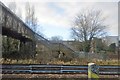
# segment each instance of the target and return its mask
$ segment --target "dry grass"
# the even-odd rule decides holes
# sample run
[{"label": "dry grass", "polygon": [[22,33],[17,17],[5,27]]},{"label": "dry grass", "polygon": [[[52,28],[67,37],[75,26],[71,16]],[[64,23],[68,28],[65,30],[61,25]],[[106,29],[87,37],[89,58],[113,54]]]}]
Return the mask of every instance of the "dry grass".
[{"label": "dry grass", "polygon": [[[51,60],[50,62],[42,63],[43,64],[58,64],[71,65],[86,65],[90,62],[93,62],[99,65],[119,65],[118,62],[119,64],[119,60],[115,59],[117,60],[99,60],[95,59],[91,60],[83,59],[75,59],[71,61],[65,62],[60,60],[54,59],[56,60]],[[32,59],[18,60],[19,61],[15,60],[9,60],[11,59],[4,60],[3,58],[1,59],[0,60],[0,64],[41,64],[40,61],[39,61]]]},{"label": "dry grass", "polygon": [[0,61],[0,64],[38,64],[37,60],[30,59],[18,60],[19,61],[15,60],[8,59],[4,60],[3,57]]},{"label": "dry grass", "polygon": [[[80,58],[82,59],[73,59],[75,60],[65,62],[61,60],[57,59],[51,60],[50,62],[42,63],[43,64],[58,64],[71,65],[86,65],[91,62],[95,63],[99,65],[120,65],[120,64],[117,63],[120,63],[120,61],[116,59],[117,60],[113,59],[115,60],[98,60],[96,59],[88,60],[84,58]],[[0,60],[0,64],[41,64],[39,60],[34,59],[30,59],[18,60],[19,61],[15,60],[7,59],[6,60],[2,58]]]},{"label": "dry grass", "polygon": [[96,63],[98,65],[119,65],[118,62],[118,60],[86,60],[82,59],[84,60],[75,60],[67,62],[59,61],[53,61],[49,63],[52,64],[59,64],[72,65],[86,65],[91,62]]}]

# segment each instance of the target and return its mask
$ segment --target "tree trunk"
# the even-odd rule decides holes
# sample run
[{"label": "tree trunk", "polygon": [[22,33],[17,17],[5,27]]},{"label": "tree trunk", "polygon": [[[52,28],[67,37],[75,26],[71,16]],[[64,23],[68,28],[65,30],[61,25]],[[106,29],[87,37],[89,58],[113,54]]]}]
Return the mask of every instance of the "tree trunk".
[{"label": "tree trunk", "polygon": [[91,47],[90,46],[90,41],[85,41],[84,44],[84,50],[85,52],[89,52]]}]

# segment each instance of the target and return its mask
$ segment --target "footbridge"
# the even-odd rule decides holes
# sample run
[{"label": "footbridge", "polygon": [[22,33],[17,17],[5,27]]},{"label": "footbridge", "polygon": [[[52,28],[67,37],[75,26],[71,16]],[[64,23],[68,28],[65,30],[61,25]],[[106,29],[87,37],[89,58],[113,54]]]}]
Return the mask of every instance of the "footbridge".
[{"label": "footbridge", "polygon": [[[45,47],[51,51],[52,52],[56,51],[61,52],[65,54],[69,54],[74,53],[74,51],[68,47],[61,43],[52,43],[48,40],[40,35],[36,33],[32,30],[30,29],[28,25],[27,25],[17,16],[7,7],[2,3],[0,1],[0,24],[2,28],[2,33],[3,43],[6,43],[2,45],[3,50],[3,54],[5,54],[5,57],[9,54],[18,52],[20,56],[24,56],[22,54],[30,55],[28,56],[30,57],[34,57],[36,53],[36,48],[38,48],[38,51],[41,45]],[[10,40],[12,44],[16,43],[18,43],[13,46],[16,48],[15,51],[11,49],[11,47],[7,44],[10,44]],[[4,55],[3,56],[4,58]]]}]

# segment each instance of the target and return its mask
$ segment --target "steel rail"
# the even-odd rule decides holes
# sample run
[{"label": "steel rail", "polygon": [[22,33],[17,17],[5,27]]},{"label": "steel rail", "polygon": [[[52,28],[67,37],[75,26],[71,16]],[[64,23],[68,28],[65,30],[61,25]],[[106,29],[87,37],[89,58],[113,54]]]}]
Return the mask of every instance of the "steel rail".
[{"label": "steel rail", "polygon": [[[2,74],[19,74],[17,73],[22,74],[65,74],[69,73],[70,74],[87,74],[88,72],[88,66],[86,65],[45,65],[37,64],[33,65],[35,64],[26,65],[14,64],[16,65],[10,64],[3,64],[2,67]],[[119,68],[120,70],[120,66],[116,66],[110,65],[111,66],[105,65],[101,66],[99,66],[99,74],[102,75],[120,75]]]}]

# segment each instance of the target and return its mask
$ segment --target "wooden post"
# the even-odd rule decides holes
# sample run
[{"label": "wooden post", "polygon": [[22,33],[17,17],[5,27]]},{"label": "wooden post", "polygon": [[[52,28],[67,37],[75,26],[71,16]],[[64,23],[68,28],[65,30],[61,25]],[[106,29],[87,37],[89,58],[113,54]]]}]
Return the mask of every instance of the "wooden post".
[{"label": "wooden post", "polygon": [[88,80],[99,80],[99,67],[94,63],[89,63],[88,66]]}]

